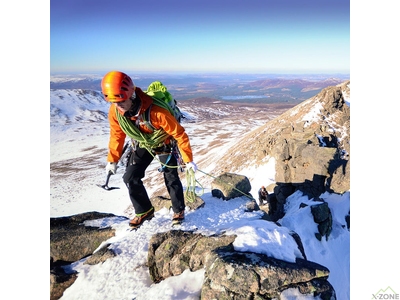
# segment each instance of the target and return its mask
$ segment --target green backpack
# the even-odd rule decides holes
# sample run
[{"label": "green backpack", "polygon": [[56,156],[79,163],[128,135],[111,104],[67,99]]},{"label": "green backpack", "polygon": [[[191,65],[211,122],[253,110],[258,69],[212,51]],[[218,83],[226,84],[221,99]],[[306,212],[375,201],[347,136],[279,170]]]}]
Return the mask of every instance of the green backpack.
[{"label": "green backpack", "polygon": [[167,110],[175,117],[178,122],[180,122],[183,115],[177,105],[176,101],[161,82],[157,81],[151,83],[145,93],[152,97],[153,101],[153,104],[149,106],[141,116],[141,122],[145,123],[145,124],[152,133],[142,133],[131,120],[122,116],[119,112],[117,108],[115,108],[118,121],[122,129],[128,136],[137,141],[142,148],[150,149],[160,147],[168,136],[168,134],[162,129],[157,129],[151,124],[150,117],[150,112],[152,105],[157,105]]},{"label": "green backpack", "polygon": [[[168,91],[166,87],[159,81],[153,81],[148,87],[145,93],[153,98],[153,104],[154,104],[168,110],[175,118],[180,123],[183,115],[177,105],[177,101],[173,97]],[[145,120],[148,125],[154,129],[150,121],[150,112],[151,106],[145,111]]]}]

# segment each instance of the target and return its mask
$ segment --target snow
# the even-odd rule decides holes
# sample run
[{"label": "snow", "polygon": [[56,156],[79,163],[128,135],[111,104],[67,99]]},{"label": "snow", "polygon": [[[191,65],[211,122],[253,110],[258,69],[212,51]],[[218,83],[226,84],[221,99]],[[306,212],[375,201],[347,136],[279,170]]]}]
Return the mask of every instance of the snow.
[{"label": "snow", "polygon": [[306,124],[310,124],[319,120],[318,117],[319,116],[321,115],[321,111],[323,108],[322,104],[320,103],[319,103],[313,107],[313,111],[312,109],[308,114],[305,114],[302,120],[306,122]]},{"label": "snow", "polygon": [[[98,158],[96,167],[84,171],[88,174],[82,179],[76,178],[74,172],[69,173],[60,185],[50,187],[50,217],[66,216],[89,211],[96,211],[115,214],[119,217],[88,221],[84,225],[101,227],[112,226],[117,234],[106,242],[112,244],[108,247],[116,252],[117,256],[97,265],[84,265],[85,258],[72,264],[65,270],[79,272],[75,283],[65,291],[62,300],[93,299],[158,299],[162,300],[191,299],[199,299],[204,276],[204,270],[193,272],[187,271],[156,284],[151,281],[146,263],[149,239],[156,233],[171,230],[170,221],[173,213],[165,209],[156,212],[153,219],[144,223],[137,231],[129,231],[127,207],[131,204],[126,189],[122,181],[122,170],[110,178],[109,186],[115,186],[120,188],[107,192],[96,185],[104,183],[106,176],[104,168],[106,156]],[[260,219],[261,211],[245,212],[246,196],[225,201],[212,197],[209,185],[204,187],[202,198],[205,203],[205,207],[191,212],[187,207],[185,220],[180,229],[189,230],[206,235],[221,233],[238,235],[233,245],[237,251],[248,251],[264,254],[293,263],[296,258],[302,256],[290,232],[296,232],[301,238],[307,258],[330,269],[329,281],[335,289],[338,299],[350,299],[350,233],[346,227],[345,218],[350,209],[350,190],[342,195],[325,193],[321,197],[329,204],[333,218],[332,232],[327,241],[324,237],[320,242],[315,236],[318,230],[311,214],[310,206],[318,204],[297,192],[288,198],[285,208],[286,214],[279,222],[281,226]],[[75,120],[68,113],[82,117],[68,125],[52,122],[50,141],[51,145],[50,161],[54,163],[68,159],[79,160],[92,147],[106,148],[108,140],[107,121],[87,122],[82,127],[83,116],[82,110],[75,107],[66,107],[61,115],[70,120]],[[248,176],[252,187],[251,194],[256,197],[259,186],[267,186],[274,181],[274,160],[270,159],[267,165],[254,166],[241,170],[240,174]],[[283,292],[281,299],[319,299],[309,295],[302,295],[295,288]],[[188,132],[193,144],[205,143],[196,139],[196,123],[183,124]],[[216,161],[206,166],[198,165],[199,169],[206,172],[196,172],[196,178],[201,183],[209,169]],[[146,176],[158,176],[161,183],[162,175],[156,171],[158,164],[153,162]],[[195,162],[203,158],[194,151]],[[150,185],[147,189],[150,195],[156,187]],[[73,106],[83,107],[84,103],[74,103]],[[301,202],[309,206],[298,209]],[[221,147],[218,152],[223,153],[227,150]],[[198,186],[197,193],[202,190]],[[52,105],[51,111],[56,111]]]},{"label": "snow", "polygon": [[[345,216],[348,212],[350,197],[349,192],[341,196],[337,195],[324,194],[322,198],[328,202],[333,212],[333,230],[329,239],[318,241],[314,235],[317,231],[317,225],[311,221],[312,217],[309,207],[298,211],[299,202],[314,205],[299,194],[293,195],[288,202],[287,214],[281,221],[283,226],[279,227],[274,223],[261,220],[259,211],[254,213],[244,212],[244,204],[247,199],[238,198],[228,201],[213,198],[208,190],[202,197],[206,204],[204,208],[194,211],[186,210],[186,219],[181,228],[183,230],[190,230],[207,235],[224,232],[228,235],[236,233],[237,237],[233,245],[237,251],[247,251],[264,254],[293,263],[296,257],[302,257],[294,241],[289,234],[291,230],[296,231],[302,239],[308,259],[326,266],[331,272],[329,280],[336,290],[339,299],[349,299],[349,282],[350,256],[349,247],[350,235],[347,229],[343,228],[345,224]],[[110,218],[88,222],[84,225],[102,227],[110,225],[116,229],[116,236],[107,241],[118,255],[100,265],[91,266],[82,264],[85,259],[73,264],[70,269],[79,272],[78,278],[72,286],[64,292],[63,299],[198,299],[204,276],[204,270],[194,272],[186,271],[179,276],[171,277],[159,284],[152,283],[145,265],[147,261],[148,241],[154,233],[170,230],[171,213],[165,208],[155,213],[155,218],[143,225],[135,232],[128,231],[128,220],[124,218]],[[305,296],[302,298],[298,295],[296,299],[314,299]],[[288,294],[284,299],[291,299]]]}]

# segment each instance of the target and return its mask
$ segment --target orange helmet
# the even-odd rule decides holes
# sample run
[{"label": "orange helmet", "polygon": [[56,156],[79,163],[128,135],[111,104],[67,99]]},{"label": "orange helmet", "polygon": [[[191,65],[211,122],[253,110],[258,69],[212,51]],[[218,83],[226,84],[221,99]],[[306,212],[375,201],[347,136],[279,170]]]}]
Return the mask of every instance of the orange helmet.
[{"label": "orange helmet", "polygon": [[126,100],[130,98],[134,94],[135,86],[132,80],[129,76],[124,73],[117,71],[111,71],[104,76],[101,83],[102,92],[107,102],[121,102]]}]

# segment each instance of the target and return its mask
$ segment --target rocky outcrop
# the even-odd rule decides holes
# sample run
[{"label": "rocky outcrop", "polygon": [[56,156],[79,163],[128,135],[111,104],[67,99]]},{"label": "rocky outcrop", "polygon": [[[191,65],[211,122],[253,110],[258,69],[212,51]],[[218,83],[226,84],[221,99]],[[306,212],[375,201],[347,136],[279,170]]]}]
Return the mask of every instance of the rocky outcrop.
[{"label": "rocky outcrop", "polygon": [[187,269],[194,271],[204,268],[211,256],[211,251],[219,247],[227,246],[232,244],[236,236],[215,236],[207,237],[196,233],[177,230],[173,230],[168,232],[154,235],[149,242],[148,264],[149,268],[150,276],[154,282],[159,282],[171,276],[180,275]]},{"label": "rocky outcrop", "polygon": [[[350,93],[350,80],[337,86],[325,88],[317,95],[290,109],[278,117],[248,134],[226,153],[222,159],[229,168],[229,172],[234,172],[248,166],[261,165],[269,162],[272,157],[275,161],[275,182],[273,192],[276,199],[276,205],[273,220],[279,220],[283,215],[283,207],[288,196],[299,190],[310,198],[318,198],[322,193],[326,192],[342,194],[350,189],[350,106],[345,102]],[[213,172],[217,174],[226,173],[226,168],[219,166]]]},{"label": "rocky outcrop", "polygon": [[[323,299],[334,299],[335,292],[327,280],[329,275],[329,269],[307,260],[300,237],[294,232],[290,232],[291,236],[298,246],[303,259],[297,259],[296,263],[290,263],[261,254],[235,251],[233,246],[236,236],[220,234],[211,236],[207,236],[187,231],[171,230],[153,235],[149,242],[148,259],[149,274],[152,280],[157,283],[171,276],[181,275],[187,269],[194,271],[201,269],[205,269],[205,278],[201,294],[201,299],[267,299],[279,297],[280,293],[289,288],[296,288],[303,293],[318,295]],[[102,228],[86,226],[88,220],[116,217],[115,215],[92,212],[68,217],[56,218],[51,219],[50,251],[57,258],[56,262],[51,256],[51,264],[50,289],[51,299],[59,299],[65,289],[69,287],[76,280],[76,274],[66,274],[61,267],[86,257],[84,264],[97,264],[118,255],[108,248],[109,244],[105,242],[115,233],[110,227]],[[313,212],[315,222],[324,222],[329,208],[323,207]],[[255,200],[248,200],[246,204],[246,211],[250,212],[260,209]],[[158,201],[162,204],[169,203],[168,199],[159,196]],[[241,186],[239,181],[229,189],[234,190]],[[230,176],[242,178],[240,175],[230,174]],[[159,204],[158,209],[165,207]]]},{"label": "rocky outcrop", "polygon": [[328,269],[318,264],[299,259],[295,263],[291,263],[275,259],[262,254],[244,253],[232,251],[225,248],[220,248],[213,251],[214,257],[210,265],[206,267],[205,277],[201,293],[201,299],[279,299],[281,293],[289,288],[296,288],[304,294],[311,294],[322,299],[334,299],[335,292],[330,284],[327,280],[329,273]]},{"label": "rocky outcrop", "polygon": [[105,245],[94,254],[93,253],[102,243],[115,235],[115,231],[109,227],[102,228],[87,226],[83,225],[85,221],[105,218],[110,217],[115,217],[115,215],[95,212],[90,212],[67,217],[50,218],[50,300],[59,299],[65,289],[72,285],[76,278],[76,274],[68,274],[64,271],[63,266],[68,265],[83,258],[90,256],[86,263],[91,264],[96,264],[105,260],[115,255],[111,250],[107,249],[107,245]]},{"label": "rocky outcrop", "polygon": [[148,265],[151,278],[156,283],[171,276],[180,275],[186,269],[193,271],[205,268],[205,277],[201,293],[201,299],[264,299],[279,298],[280,293],[289,288],[297,288],[305,294],[311,293],[324,299],[329,295],[329,299],[334,299],[335,292],[327,280],[329,273],[328,269],[318,264],[298,258],[295,264],[276,259],[262,254],[241,252],[235,251],[232,244],[236,236],[205,236],[188,232],[176,230],[154,235],[149,243]]},{"label": "rocky outcrop", "polygon": [[95,212],[88,212],[81,214],[75,215],[68,217],[50,218],[50,255],[54,262],[63,261],[67,263],[71,263],[81,259],[92,254],[100,245],[104,241],[115,235],[115,231],[110,228],[106,228],[99,230],[98,227],[85,226],[83,221],[94,220],[109,217],[116,217],[112,214],[106,214]]}]

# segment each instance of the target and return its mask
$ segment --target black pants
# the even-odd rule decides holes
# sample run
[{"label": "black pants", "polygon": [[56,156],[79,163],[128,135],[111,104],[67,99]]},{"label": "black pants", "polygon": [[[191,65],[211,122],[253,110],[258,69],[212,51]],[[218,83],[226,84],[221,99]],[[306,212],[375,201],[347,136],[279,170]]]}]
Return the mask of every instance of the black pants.
[{"label": "black pants", "polygon": [[[136,214],[140,214],[149,210],[152,206],[148,195],[142,181],[145,175],[145,172],[147,168],[153,160],[153,155],[143,148],[137,147],[130,157],[128,165],[123,176],[123,179],[128,189],[129,195]],[[165,167],[163,169],[164,181],[172,203],[172,208],[175,213],[182,211],[185,207],[182,183],[181,182],[178,174],[177,161],[173,154],[169,158],[169,154],[159,155],[159,159],[164,165],[168,159],[167,166],[173,166],[173,168]]]}]

